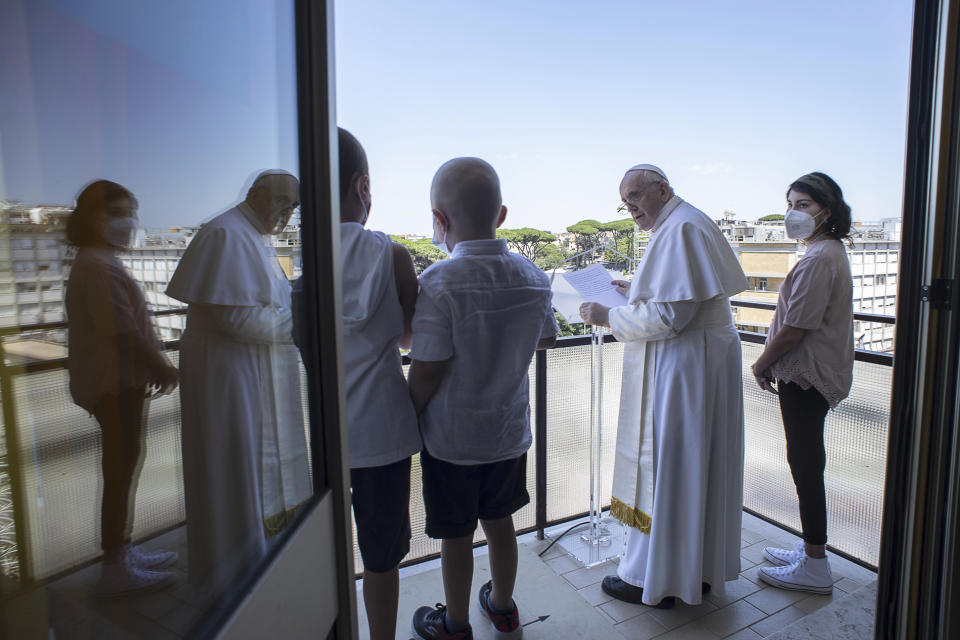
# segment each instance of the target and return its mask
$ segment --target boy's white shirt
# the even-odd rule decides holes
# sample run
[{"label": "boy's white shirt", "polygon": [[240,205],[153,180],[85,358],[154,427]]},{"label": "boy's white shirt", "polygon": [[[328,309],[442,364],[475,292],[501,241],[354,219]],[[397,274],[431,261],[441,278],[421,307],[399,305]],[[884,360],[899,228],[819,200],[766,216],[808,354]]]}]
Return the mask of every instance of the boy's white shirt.
[{"label": "boy's white shirt", "polygon": [[557,326],[551,305],[549,276],[524,257],[508,252],[505,240],[492,239],[458,242],[450,259],[432,265],[420,277],[420,291],[413,323],[412,359],[424,361],[451,361],[446,375],[419,419],[425,447],[433,457],[456,464],[482,464],[515,458],[525,453],[531,443],[528,370],[539,340],[557,335]]},{"label": "boy's white shirt", "polygon": [[358,222],[341,223],[341,248],[343,296],[344,365],[346,381],[349,460],[351,468],[364,468],[392,464],[419,452],[422,446],[415,412],[403,374],[401,359],[397,343],[403,332],[403,315],[395,282],[392,241],[383,233],[364,229]]}]

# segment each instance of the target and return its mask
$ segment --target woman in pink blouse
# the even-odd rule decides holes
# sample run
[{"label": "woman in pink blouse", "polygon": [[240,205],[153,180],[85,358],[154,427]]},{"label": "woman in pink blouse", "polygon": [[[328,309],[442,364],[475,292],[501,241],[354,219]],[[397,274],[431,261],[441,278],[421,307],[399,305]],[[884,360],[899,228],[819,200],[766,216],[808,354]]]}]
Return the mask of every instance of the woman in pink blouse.
[{"label": "woman in pink blouse", "polygon": [[172,585],[173,573],[156,570],[177,561],[174,552],[147,552],[130,543],[136,490],[144,455],[144,419],[146,398],[151,394],[171,392],[177,385],[177,371],[163,356],[140,288],[117,258],[117,252],[129,246],[137,225],[135,197],[125,187],[102,179],[86,186],[67,222],[67,242],[78,248],[69,277],[65,301],[68,320],[70,389],[74,402],[94,415],[101,426],[103,490],[101,512],[101,544],[104,555],[101,579],[97,587],[98,596],[118,596]]},{"label": "woman in pink blouse", "polygon": [[778,395],[787,444],[787,458],[797,491],[803,535],[793,549],[765,548],[764,556],[777,566],[761,568],[759,578],[776,587],[825,594],[832,592],[833,579],[825,551],[827,536],[824,473],[826,458],[824,443],[824,423],[827,412],[847,396],[851,388],[854,353],[851,270],[843,242],[851,228],[851,208],[844,202],[841,188],[827,175],[816,171],[798,178],[787,190],[786,235],[806,244],[806,251],[781,284],[776,310],[769,330],[764,351],[752,367],[759,387]]}]

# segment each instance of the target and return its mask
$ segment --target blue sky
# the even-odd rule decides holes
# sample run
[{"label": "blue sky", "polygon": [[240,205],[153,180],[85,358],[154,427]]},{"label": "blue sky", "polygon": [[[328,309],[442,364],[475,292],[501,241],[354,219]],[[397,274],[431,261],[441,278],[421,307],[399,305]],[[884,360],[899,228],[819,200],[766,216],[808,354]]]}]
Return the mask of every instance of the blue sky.
[{"label": "blue sky", "polygon": [[[824,170],[838,179],[858,219],[898,216],[901,208],[912,4],[903,0],[870,3],[814,0],[800,5],[756,1],[574,2],[348,0],[335,3],[338,122],[358,136],[369,153],[374,200],[370,226],[392,232],[430,233],[429,183],[438,165],[456,155],[477,155],[490,161],[500,173],[510,226],[532,226],[557,231],[581,218],[614,219],[621,173],[632,164],[649,161],[663,167],[680,195],[714,216],[729,207],[747,219],[782,210],[785,185],[806,171]],[[83,183],[100,176],[119,180],[138,194],[144,224],[157,227],[197,223],[236,200],[251,172],[273,165],[296,170],[296,133],[290,3],[117,0],[0,0],[0,54],[15,64],[0,65],[0,197],[47,202],[69,202]]]}]

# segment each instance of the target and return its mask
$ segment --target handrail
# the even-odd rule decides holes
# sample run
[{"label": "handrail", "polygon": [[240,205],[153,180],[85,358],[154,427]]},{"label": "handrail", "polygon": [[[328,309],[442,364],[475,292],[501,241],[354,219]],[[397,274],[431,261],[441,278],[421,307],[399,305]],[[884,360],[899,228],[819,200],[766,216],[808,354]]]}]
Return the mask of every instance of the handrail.
[{"label": "handrail", "polygon": [[[65,321],[46,323],[40,323],[28,325],[18,325],[0,328],[0,337],[22,333],[66,328],[69,324]],[[746,300],[731,297],[730,302],[732,307],[750,308],[775,311],[777,307],[775,303]],[[889,315],[854,312],[854,320],[873,322],[881,324],[896,324],[896,317]],[[182,315],[186,313],[186,306],[183,307],[151,311],[150,314],[157,317],[176,315]]]},{"label": "handrail", "polygon": [[[884,324],[896,324],[896,317],[891,315],[864,313],[863,312],[853,312],[853,318],[854,320]],[[768,310],[776,310],[776,304],[772,303],[746,300],[731,297],[730,302],[731,306],[736,307],[750,308]]]},{"label": "handrail", "polygon": [[[38,331],[46,331],[58,329],[67,328],[69,324],[65,321],[57,321],[59,322],[41,323],[26,325],[16,325],[8,327],[0,327],[0,338],[10,335],[14,335]],[[169,309],[150,311],[151,315],[157,317],[175,315],[181,315],[186,313],[186,307]]]}]

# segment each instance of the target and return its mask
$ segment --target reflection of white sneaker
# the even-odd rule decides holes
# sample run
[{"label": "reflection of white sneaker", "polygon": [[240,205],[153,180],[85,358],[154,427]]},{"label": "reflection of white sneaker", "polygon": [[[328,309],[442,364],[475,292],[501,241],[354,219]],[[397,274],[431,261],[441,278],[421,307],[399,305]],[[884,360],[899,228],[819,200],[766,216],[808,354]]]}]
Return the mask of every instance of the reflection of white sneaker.
[{"label": "reflection of white sneaker", "polygon": [[178,554],[171,551],[146,551],[139,546],[129,545],[126,549],[126,561],[130,566],[141,569],[157,569],[169,566],[175,563],[178,558]]},{"label": "reflection of white sneaker", "polygon": [[758,576],[762,581],[779,588],[809,592],[819,594],[831,594],[833,587],[833,578],[827,558],[814,558],[804,555],[800,560],[793,564],[787,566],[771,567],[763,567],[759,570]]},{"label": "reflection of white sneaker", "polygon": [[101,568],[101,578],[96,587],[96,594],[100,597],[116,597],[136,594],[163,589],[173,585],[175,581],[174,573],[153,571],[142,569],[123,563],[104,563]]},{"label": "reflection of white sneaker", "polygon": [[776,565],[782,566],[795,564],[805,555],[804,546],[804,541],[801,539],[795,543],[793,550],[774,547],[765,547],[763,551],[764,557],[771,562]]}]

